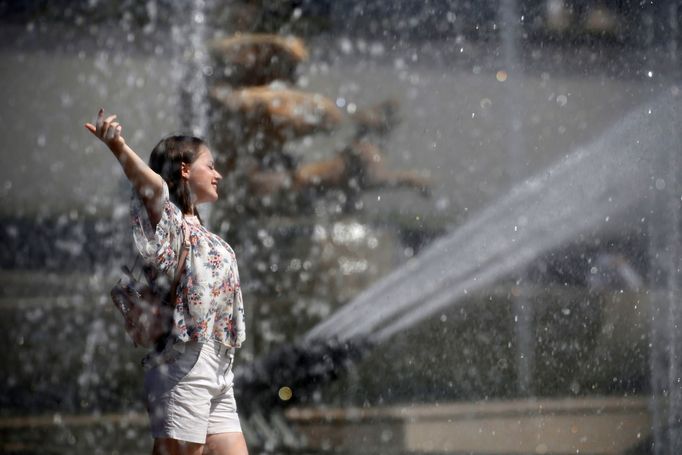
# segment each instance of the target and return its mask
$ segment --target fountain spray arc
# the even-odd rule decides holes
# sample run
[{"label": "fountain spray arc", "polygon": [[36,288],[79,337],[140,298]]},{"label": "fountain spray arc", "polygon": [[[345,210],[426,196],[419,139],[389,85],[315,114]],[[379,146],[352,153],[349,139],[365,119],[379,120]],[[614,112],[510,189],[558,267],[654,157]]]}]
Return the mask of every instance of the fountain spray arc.
[{"label": "fountain spray arc", "polygon": [[631,211],[640,212],[641,206],[655,202],[651,191],[652,165],[655,157],[666,156],[680,146],[679,138],[668,133],[680,117],[680,99],[660,99],[639,107],[612,126],[596,140],[577,150],[549,168],[512,189],[510,193],[454,231],[435,242],[421,254],[361,294],[326,320],[314,327],[304,338],[308,341],[333,338],[344,340],[360,338],[379,344],[472,293],[511,273],[549,250],[585,232],[607,228]]},{"label": "fountain spray arc", "polygon": [[175,5],[174,23],[172,29],[172,38],[177,49],[173,64],[179,92],[180,114],[180,121],[183,129],[201,137],[206,137],[208,126],[208,114],[205,101],[207,97],[206,70],[209,66],[208,61],[208,52],[205,44],[208,37],[207,20],[207,14],[213,7],[211,0],[200,0],[188,3],[179,3]]}]

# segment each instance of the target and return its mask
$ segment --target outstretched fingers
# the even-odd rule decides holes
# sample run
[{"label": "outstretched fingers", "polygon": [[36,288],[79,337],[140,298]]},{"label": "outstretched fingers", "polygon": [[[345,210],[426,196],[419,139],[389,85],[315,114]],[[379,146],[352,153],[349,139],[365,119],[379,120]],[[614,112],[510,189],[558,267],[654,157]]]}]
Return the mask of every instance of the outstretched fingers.
[{"label": "outstretched fingers", "polygon": [[117,120],[117,115],[110,115],[105,117],[104,109],[99,109],[94,123],[85,123],[85,128],[91,133],[97,137],[111,149],[125,145],[125,141],[122,135],[122,126]]},{"label": "outstretched fingers", "polygon": [[[109,124],[104,137],[105,140],[110,141],[116,138],[117,135],[120,135],[120,131],[121,125],[117,122],[113,122]],[[116,116],[111,116],[114,117]]]},{"label": "outstretched fingers", "polygon": [[88,122],[84,125],[86,129],[102,140],[109,140],[120,134],[121,129],[119,123],[114,121],[117,117],[117,115],[111,115],[105,118],[103,109],[99,109],[94,125]]},{"label": "outstretched fingers", "polygon": [[97,136],[99,136],[98,131],[101,130],[101,126],[103,121],[103,112],[104,112],[102,108],[99,109],[99,110],[94,124],[90,123],[85,123],[85,128],[93,134]]},{"label": "outstretched fingers", "polygon": [[[109,134],[109,130],[112,129],[112,122],[116,119],[117,115],[111,115],[104,119],[101,125],[101,127],[98,131],[98,136],[104,139],[108,138]],[[113,134],[113,130],[112,133],[110,134]]]},{"label": "outstretched fingers", "polygon": [[96,127],[96,131],[99,133],[101,131],[104,120],[104,112],[103,108],[100,108],[97,116],[95,125]]}]

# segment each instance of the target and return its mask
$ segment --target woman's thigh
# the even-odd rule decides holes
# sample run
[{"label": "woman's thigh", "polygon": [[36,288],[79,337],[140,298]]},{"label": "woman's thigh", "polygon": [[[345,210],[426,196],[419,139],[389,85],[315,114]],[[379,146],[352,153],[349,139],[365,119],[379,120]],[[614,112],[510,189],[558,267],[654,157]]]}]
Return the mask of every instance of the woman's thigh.
[{"label": "woman's thigh", "polygon": [[202,455],[204,448],[204,444],[192,443],[169,438],[155,438],[152,455]]},{"label": "woman's thigh", "polygon": [[203,455],[248,455],[248,449],[242,432],[226,432],[224,433],[211,434],[207,435],[206,443],[203,449]]}]

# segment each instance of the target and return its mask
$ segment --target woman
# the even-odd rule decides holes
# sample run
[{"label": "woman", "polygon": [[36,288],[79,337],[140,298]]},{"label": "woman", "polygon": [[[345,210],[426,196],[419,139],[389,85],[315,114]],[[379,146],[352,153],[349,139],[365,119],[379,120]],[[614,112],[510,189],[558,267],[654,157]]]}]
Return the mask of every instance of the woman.
[{"label": "woman", "polygon": [[232,384],[232,362],[235,350],[245,339],[243,306],[235,255],[229,245],[202,225],[196,211],[196,205],[217,201],[217,186],[222,177],[215,168],[211,151],[201,139],[188,136],[172,136],[161,140],[152,152],[148,166],[126,143],[122,135],[122,127],[114,115],[106,117],[100,108],[95,125],[88,123],[84,127],[106,144],[117,159],[134,188],[131,211],[135,244],[144,259],[153,264],[171,280],[179,266],[178,261],[185,235],[189,237],[190,248],[184,263],[173,306],[173,330],[166,343],[145,359],[145,391],[154,442],[153,454],[164,455],[216,454],[247,455],[247,449],[238,418]]}]

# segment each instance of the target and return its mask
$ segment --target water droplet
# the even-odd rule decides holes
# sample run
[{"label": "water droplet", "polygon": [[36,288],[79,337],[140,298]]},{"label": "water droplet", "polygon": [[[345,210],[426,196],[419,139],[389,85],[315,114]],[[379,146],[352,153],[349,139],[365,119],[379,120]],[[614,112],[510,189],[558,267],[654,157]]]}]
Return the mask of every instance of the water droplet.
[{"label": "water droplet", "polygon": [[666,183],[664,179],[660,178],[658,178],[657,180],[656,178],[655,186],[657,190],[664,190],[666,186]]},{"label": "water droplet", "polygon": [[65,92],[60,95],[60,100],[63,107],[67,108],[72,106],[73,104],[73,99],[71,95]]},{"label": "water droplet", "polygon": [[556,97],[556,102],[562,107],[566,105],[568,100],[566,95],[560,95]]},{"label": "water droplet", "polygon": [[387,430],[383,430],[381,434],[381,438],[382,442],[386,443],[392,440],[393,436],[393,432],[389,429],[385,429]]},{"label": "water droplet", "polygon": [[384,54],[385,49],[382,43],[376,42],[371,45],[369,51],[370,55],[375,56],[379,56]]},{"label": "water droplet", "polygon": [[344,54],[350,54],[353,50],[353,45],[349,38],[342,38],[339,43],[341,50]]},{"label": "water droplet", "polygon": [[439,210],[444,210],[448,208],[449,204],[450,203],[448,198],[444,197],[440,198],[436,201],[436,208]]}]

